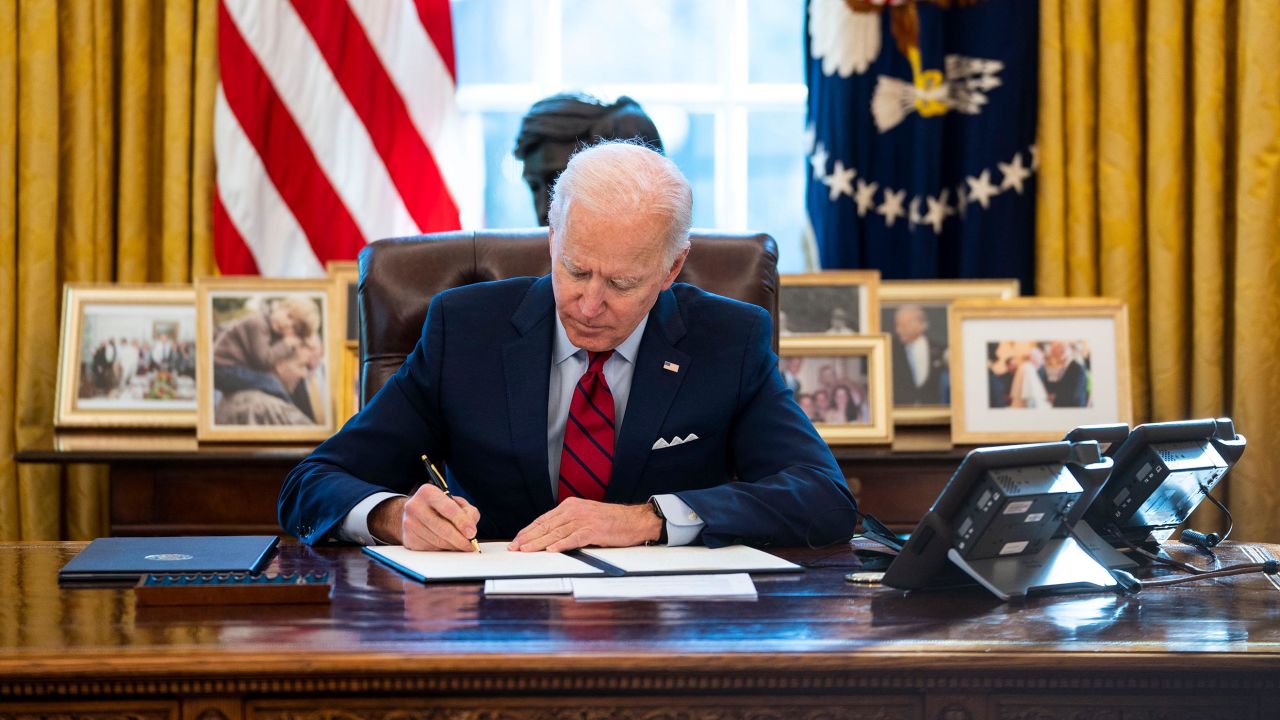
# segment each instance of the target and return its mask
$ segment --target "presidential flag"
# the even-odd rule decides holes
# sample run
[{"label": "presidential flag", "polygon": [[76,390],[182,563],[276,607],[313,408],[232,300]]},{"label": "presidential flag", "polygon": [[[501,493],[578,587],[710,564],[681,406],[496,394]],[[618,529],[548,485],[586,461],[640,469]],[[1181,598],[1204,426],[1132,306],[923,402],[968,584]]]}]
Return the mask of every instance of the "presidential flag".
[{"label": "presidential flag", "polygon": [[1025,294],[1032,291],[1035,205],[1038,3],[1034,0],[808,0],[806,43],[809,169],[807,208],[823,268],[876,268],[887,278],[956,278],[1011,277],[1020,279]]},{"label": "presidential flag", "polygon": [[456,81],[448,0],[220,0],[218,33],[220,80],[215,103],[216,192],[214,202],[214,250],[221,273],[295,277],[323,276],[328,260],[352,259],[366,243],[380,238],[459,228],[468,211],[459,205],[464,182],[460,123],[454,100]]}]

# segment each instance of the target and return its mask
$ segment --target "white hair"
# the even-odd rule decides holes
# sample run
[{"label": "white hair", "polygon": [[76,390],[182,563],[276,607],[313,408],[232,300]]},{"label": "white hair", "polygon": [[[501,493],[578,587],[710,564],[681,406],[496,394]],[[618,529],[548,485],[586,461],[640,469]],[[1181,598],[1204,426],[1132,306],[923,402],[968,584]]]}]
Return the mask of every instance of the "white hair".
[{"label": "white hair", "polygon": [[549,224],[555,235],[563,237],[568,225],[568,210],[571,205],[579,205],[597,213],[617,217],[659,216],[666,220],[666,261],[669,265],[689,244],[689,233],[692,223],[692,193],[690,184],[672,161],[637,140],[609,140],[587,147],[575,153],[554,185],[548,216]]}]

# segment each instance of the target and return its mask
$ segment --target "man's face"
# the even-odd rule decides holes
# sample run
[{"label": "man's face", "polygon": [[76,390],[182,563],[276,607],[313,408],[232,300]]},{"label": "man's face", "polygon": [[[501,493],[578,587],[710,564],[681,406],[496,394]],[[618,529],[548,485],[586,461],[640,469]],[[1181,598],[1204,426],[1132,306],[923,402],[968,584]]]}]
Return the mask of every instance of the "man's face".
[{"label": "man's face", "polygon": [[1067,363],[1068,358],[1068,353],[1066,343],[1057,341],[1050,344],[1048,355],[1049,359],[1054,363],[1059,365]]},{"label": "man's face", "polygon": [[575,346],[593,352],[612,350],[627,338],[655,304],[658,293],[669,288],[682,266],[687,252],[682,252],[671,265],[667,264],[663,221],[653,217],[627,218],[598,214],[572,204],[568,209],[567,226],[559,235],[551,232],[552,278],[557,312],[570,340]]},{"label": "man's face", "polygon": [[820,383],[827,386],[833,386],[836,382],[836,375],[833,367],[829,365],[824,365],[819,372],[819,379]]},{"label": "man's face", "polygon": [[900,341],[905,344],[915,341],[927,328],[927,321],[923,311],[919,306],[908,305],[899,308],[894,314],[894,330]]},{"label": "man's face", "polygon": [[570,143],[543,142],[525,155],[523,170],[523,177],[533,196],[534,207],[540,226],[547,226],[551,191],[555,181],[566,167],[574,149],[574,145]]}]

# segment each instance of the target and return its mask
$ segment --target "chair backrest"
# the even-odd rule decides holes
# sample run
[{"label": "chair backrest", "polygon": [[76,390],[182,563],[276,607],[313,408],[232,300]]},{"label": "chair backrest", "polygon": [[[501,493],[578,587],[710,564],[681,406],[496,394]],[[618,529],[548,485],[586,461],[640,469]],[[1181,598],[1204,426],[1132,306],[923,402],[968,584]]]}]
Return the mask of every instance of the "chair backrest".
[{"label": "chair backrest", "polygon": [[[360,329],[361,407],[365,404],[401,366],[419,339],[429,304],[436,293],[458,286],[521,276],[543,276],[551,270],[547,228],[528,230],[490,230],[474,232],[448,232],[373,242],[360,253],[358,294]],[[770,235],[694,231],[691,235],[691,250],[678,280],[708,291],[761,306],[773,317],[775,351],[777,347],[778,276],[776,244]]]}]

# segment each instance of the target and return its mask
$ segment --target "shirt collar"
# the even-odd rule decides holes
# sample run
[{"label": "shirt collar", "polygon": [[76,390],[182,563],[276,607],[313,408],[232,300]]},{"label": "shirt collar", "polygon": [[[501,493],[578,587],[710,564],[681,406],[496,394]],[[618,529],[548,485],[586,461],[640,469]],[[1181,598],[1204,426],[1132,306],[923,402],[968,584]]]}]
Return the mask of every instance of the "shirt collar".
[{"label": "shirt collar", "polygon": [[[558,365],[582,350],[572,344],[568,337],[558,312],[553,311],[556,331],[553,347],[553,365]],[[647,313],[632,332],[613,352],[634,365],[640,343],[649,318]]]}]

